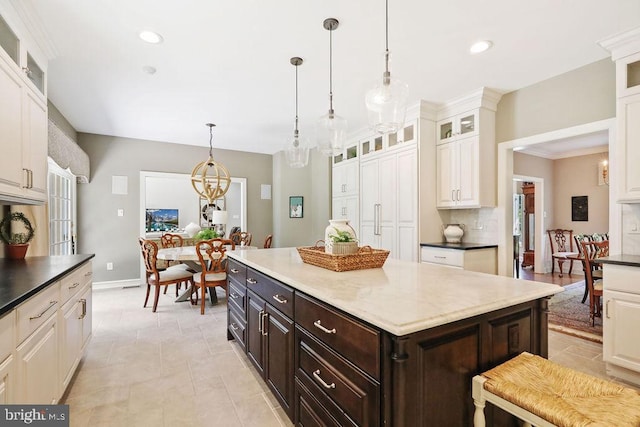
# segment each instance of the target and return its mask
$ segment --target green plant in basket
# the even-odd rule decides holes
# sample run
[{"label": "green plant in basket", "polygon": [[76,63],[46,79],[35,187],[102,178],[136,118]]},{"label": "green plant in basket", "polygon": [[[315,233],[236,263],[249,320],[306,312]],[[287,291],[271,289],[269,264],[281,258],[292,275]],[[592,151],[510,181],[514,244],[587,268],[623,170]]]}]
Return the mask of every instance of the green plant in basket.
[{"label": "green plant in basket", "polygon": [[348,231],[340,230],[334,227],[335,231],[336,229],[336,234],[332,234],[329,236],[335,244],[336,243],[341,243],[356,242],[356,240],[352,234]]},{"label": "green plant in basket", "polygon": [[197,241],[208,240],[220,237],[216,231],[211,229],[204,229],[200,231],[194,236],[194,239],[197,243]]}]

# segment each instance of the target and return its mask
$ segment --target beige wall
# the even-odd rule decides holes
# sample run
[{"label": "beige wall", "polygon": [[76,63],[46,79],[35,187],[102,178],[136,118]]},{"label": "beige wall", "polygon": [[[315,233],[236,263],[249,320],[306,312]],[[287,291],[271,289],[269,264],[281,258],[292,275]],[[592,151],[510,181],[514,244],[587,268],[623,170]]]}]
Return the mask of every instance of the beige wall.
[{"label": "beige wall", "polygon": [[[283,151],[276,153],[273,157],[273,164],[274,246],[281,247],[308,246],[312,245],[318,240],[324,238],[324,232],[331,214],[331,204],[330,183],[331,167],[329,159],[319,154],[316,150],[311,150],[309,165],[304,168],[290,168],[287,164]],[[289,218],[289,196],[302,196],[304,201],[303,212],[303,218]]]},{"label": "beige wall", "polygon": [[[552,228],[559,228],[572,229],[576,233],[583,233],[588,234],[609,232],[609,187],[605,185],[598,185],[598,163],[604,160],[608,160],[608,153],[601,153],[555,160],[553,163],[554,175],[556,183],[554,194],[554,207]],[[572,221],[571,206],[571,196],[588,196],[588,221]]]},{"label": "beige wall", "polygon": [[[139,226],[139,174],[140,170],[190,174],[194,165],[206,159],[208,148],[81,133],[77,136],[80,147],[90,156],[91,172],[90,184],[78,184],[78,237],[80,253],[95,253],[94,264],[94,280],[97,282],[140,278],[139,247],[137,240],[140,233]],[[247,178],[247,226],[257,244],[262,242],[266,235],[273,232],[273,209],[272,200],[261,200],[260,195],[260,185],[272,183],[272,155],[258,154],[214,149],[214,158],[224,164],[232,176]],[[128,195],[113,195],[110,189],[113,175],[128,176]],[[113,262],[115,268],[111,271],[106,271],[106,262]],[[124,217],[117,217],[117,209],[124,209]]]},{"label": "beige wall", "polygon": [[498,143],[582,124],[615,117],[615,64],[609,59],[605,59],[504,95],[501,99],[496,114],[496,139]]}]

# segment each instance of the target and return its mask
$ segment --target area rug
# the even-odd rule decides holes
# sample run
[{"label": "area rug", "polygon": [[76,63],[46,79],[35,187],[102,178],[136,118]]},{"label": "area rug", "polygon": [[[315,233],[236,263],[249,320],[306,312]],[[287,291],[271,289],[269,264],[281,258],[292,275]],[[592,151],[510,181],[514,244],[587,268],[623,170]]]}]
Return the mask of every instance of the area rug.
[{"label": "area rug", "polygon": [[595,317],[595,326],[592,326],[589,318],[589,307],[588,300],[583,304],[581,301],[584,294],[584,280],[564,287],[564,292],[554,295],[551,299],[549,305],[549,329],[597,342],[602,342],[602,318]]}]

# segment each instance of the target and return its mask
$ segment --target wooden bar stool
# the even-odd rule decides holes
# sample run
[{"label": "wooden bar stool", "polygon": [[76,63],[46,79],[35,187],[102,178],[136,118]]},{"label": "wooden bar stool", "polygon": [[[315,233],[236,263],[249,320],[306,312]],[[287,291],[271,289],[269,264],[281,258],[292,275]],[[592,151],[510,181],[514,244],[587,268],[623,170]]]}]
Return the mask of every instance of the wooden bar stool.
[{"label": "wooden bar stool", "polygon": [[538,426],[543,427],[572,427],[585,426],[636,427],[640,425],[640,393],[624,386],[563,367],[541,357],[526,352],[480,375],[476,375],[472,381],[472,394],[475,406],[474,427],[485,427],[484,407],[487,401],[524,421],[524,427]]}]

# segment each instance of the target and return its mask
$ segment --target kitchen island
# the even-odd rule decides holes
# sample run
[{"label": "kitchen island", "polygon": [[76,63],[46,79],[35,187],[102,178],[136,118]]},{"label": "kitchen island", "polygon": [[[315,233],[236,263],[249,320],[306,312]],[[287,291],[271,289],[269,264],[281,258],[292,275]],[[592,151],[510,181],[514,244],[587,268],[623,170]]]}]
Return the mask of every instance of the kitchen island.
[{"label": "kitchen island", "polygon": [[[428,425],[468,426],[472,420],[471,377],[524,351],[547,356],[547,298],[562,290],[558,286],[448,268],[434,265],[387,260],[383,268],[338,273],[302,263],[295,247],[230,253],[229,272],[228,337],[237,340],[295,424],[312,425],[334,425],[401,426]],[[493,425],[502,424],[496,417]]]}]

